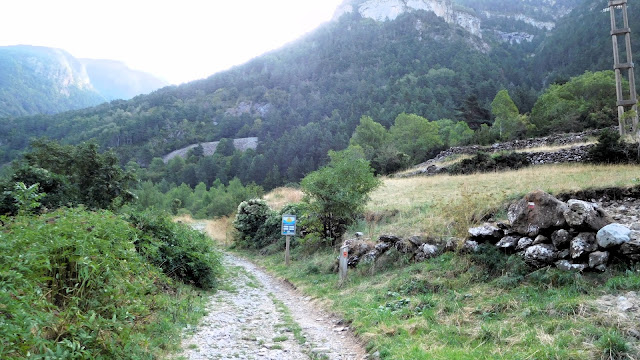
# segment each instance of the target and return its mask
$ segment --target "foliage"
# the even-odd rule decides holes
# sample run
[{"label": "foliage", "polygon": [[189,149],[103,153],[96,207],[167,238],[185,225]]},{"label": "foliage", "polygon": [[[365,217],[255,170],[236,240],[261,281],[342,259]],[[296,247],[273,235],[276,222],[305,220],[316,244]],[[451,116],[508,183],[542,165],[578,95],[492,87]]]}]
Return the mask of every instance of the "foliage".
[{"label": "foliage", "polygon": [[[24,155],[23,159],[14,163],[12,173],[6,183],[22,182],[29,187],[37,183],[46,195],[41,200],[42,205],[52,209],[70,204],[75,205],[82,204],[92,209],[106,209],[116,207],[133,199],[133,195],[128,190],[133,180],[133,176],[120,168],[118,160],[113,152],[99,153],[96,144],[64,145],[41,139],[32,142],[32,151]],[[2,212],[8,212],[5,207]]]},{"label": "foliage", "polygon": [[433,156],[444,145],[439,135],[439,125],[435,122],[431,122],[425,118],[414,114],[407,114],[403,113],[397,116],[394,124],[389,131],[391,139],[401,152],[402,151],[408,155],[413,163],[419,163]]},{"label": "foliage", "polygon": [[33,211],[41,206],[39,200],[43,198],[47,194],[38,192],[39,188],[39,184],[37,183],[27,187],[23,182],[19,182],[15,184],[14,191],[9,193],[14,197],[17,206],[19,215],[25,215],[28,213]]},{"label": "foliage", "polygon": [[598,141],[594,147],[589,150],[589,157],[591,162],[598,163],[627,163],[640,162],[640,158],[638,156],[638,144],[627,143],[622,140],[618,132],[610,129],[606,129],[601,131],[598,137]]},{"label": "foliage", "polygon": [[525,154],[513,152],[511,153],[503,153],[494,155],[490,155],[485,153],[479,153],[469,159],[465,159],[447,168],[447,172],[454,175],[467,174],[472,174],[478,172],[488,172],[508,170],[515,170],[531,165]]},{"label": "foliage", "polygon": [[474,134],[473,130],[471,130],[466,122],[462,121],[455,122],[449,119],[442,119],[435,122],[439,128],[439,135],[445,147],[453,147],[462,145],[470,141]]},{"label": "foliage", "polygon": [[528,120],[526,116],[520,115],[518,109],[506,90],[499,91],[491,104],[491,110],[492,114],[495,118],[492,129],[500,140],[506,141],[522,137],[526,132],[534,129],[528,125]]},{"label": "foliage", "polygon": [[146,261],[135,251],[134,242],[139,238],[138,231],[108,211],[90,212],[80,209],[61,209],[46,215],[27,217],[23,216],[7,219],[0,232],[0,337],[0,358],[69,359],[122,359],[127,358],[146,359],[157,358],[164,349],[177,347],[182,327],[203,315],[204,303],[189,289],[175,283]]},{"label": "foliage", "polygon": [[183,224],[175,223],[165,215],[147,211],[145,212],[136,212],[129,215],[127,220],[137,229],[141,231],[141,236],[134,242],[136,250],[153,264],[161,268],[166,275],[188,284],[192,284],[200,288],[207,289],[215,288],[222,270],[220,255],[212,249],[212,243],[206,235]]},{"label": "foliage", "polygon": [[587,71],[582,75],[572,78],[564,84],[553,84],[541,95],[532,110],[530,120],[532,124],[536,126],[538,134],[544,135],[559,132],[574,132],[589,129],[608,127],[617,124],[616,96],[615,77],[613,71],[607,71],[593,72]]},{"label": "foliage", "polygon": [[326,166],[306,176],[300,184],[305,195],[305,202],[309,204],[308,212],[308,223],[311,224],[317,220],[317,226],[309,226],[311,234],[333,246],[345,231],[347,226],[353,222],[356,216],[362,212],[371,191],[380,185],[380,180],[376,179],[368,162],[364,158],[363,150],[359,147],[351,147],[341,152],[329,152],[331,162]]},{"label": "foliage", "polygon": [[267,220],[274,217],[274,212],[268,206],[264,200],[260,199],[251,199],[251,200],[241,202],[238,207],[233,225],[237,232],[234,241],[236,245],[241,248],[245,248],[258,249],[265,245],[264,240],[258,237],[259,230],[263,227]]}]

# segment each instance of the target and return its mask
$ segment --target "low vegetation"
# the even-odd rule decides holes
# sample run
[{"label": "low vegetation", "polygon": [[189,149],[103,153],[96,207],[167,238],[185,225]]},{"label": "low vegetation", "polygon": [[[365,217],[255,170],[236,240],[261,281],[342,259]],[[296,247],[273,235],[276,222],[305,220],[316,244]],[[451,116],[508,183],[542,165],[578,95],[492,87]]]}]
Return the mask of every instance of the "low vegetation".
[{"label": "low vegetation", "polygon": [[0,358],[69,359],[153,359],[178,348],[182,330],[186,325],[195,324],[205,311],[205,299],[201,291],[216,289],[222,274],[220,256],[213,248],[209,238],[185,225],[173,223],[167,215],[148,211],[141,213],[123,206],[134,199],[128,188],[134,177],[119,167],[117,158],[111,153],[99,154],[95,145],[70,146],[38,141],[34,143],[34,150],[15,163],[7,176],[1,179],[0,218]]},{"label": "low vegetation", "polygon": [[[376,352],[384,359],[635,359],[640,353],[640,347],[633,335],[638,324],[624,319],[615,307],[603,307],[600,300],[604,295],[633,296],[631,292],[640,290],[640,270],[637,266],[612,268],[605,274],[588,273],[578,274],[547,268],[534,271],[517,257],[509,257],[494,247],[484,247],[476,254],[449,253],[417,264],[396,251],[390,251],[374,263],[362,263],[349,272],[348,280],[340,286],[337,275],[332,270],[337,254],[334,248],[299,246],[292,251],[292,266],[285,267],[281,254],[242,252],[295,285],[301,290],[341,315],[350,326],[366,343],[371,354]],[[452,176],[443,175],[405,179],[385,179],[381,187],[373,191],[361,220],[350,226],[348,232],[361,231],[373,239],[383,233],[407,236],[416,234],[440,237],[464,237],[469,226],[482,219],[504,217],[506,204],[537,188],[556,194],[592,188],[639,186],[638,166],[573,164],[540,166],[511,171]]]},{"label": "low vegetation", "polygon": [[[205,304],[195,288],[182,283],[195,283],[188,272],[183,272],[180,266],[159,268],[146,259],[161,254],[173,265],[178,261],[209,269],[209,275],[220,275],[220,264],[208,248],[199,256],[206,264],[181,256],[193,245],[182,243],[172,243],[171,253],[166,254],[170,236],[180,239],[193,239],[197,237],[189,228],[169,227],[140,231],[119,216],[107,211],[91,212],[81,208],[63,209],[38,216],[20,216],[2,219],[3,225],[0,229],[0,338],[0,358],[93,359],[135,358],[151,359],[178,347],[182,328],[188,324],[195,324],[204,313]],[[210,276],[202,278],[211,282],[194,284],[209,287],[215,283]],[[171,235],[164,231],[171,229]]]}]

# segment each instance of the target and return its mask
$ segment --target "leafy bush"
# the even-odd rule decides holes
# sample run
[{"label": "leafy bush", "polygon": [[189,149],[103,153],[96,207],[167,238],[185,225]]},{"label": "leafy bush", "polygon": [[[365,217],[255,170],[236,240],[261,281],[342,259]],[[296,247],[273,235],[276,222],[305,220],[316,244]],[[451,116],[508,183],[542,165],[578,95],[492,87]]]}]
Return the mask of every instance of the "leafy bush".
[{"label": "leafy bush", "polygon": [[260,248],[261,241],[257,236],[258,231],[273,214],[273,211],[270,209],[265,201],[261,199],[250,199],[239,204],[235,219],[233,225],[237,232],[234,239],[236,246],[243,248],[251,248],[256,249]]},{"label": "leafy bush", "polygon": [[301,183],[308,209],[309,215],[308,223],[311,225],[308,230],[316,237],[326,241],[329,245],[333,246],[346,230],[347,226],[353,222],[358,215],[362,213],[370,192],[380,185],[381,181],[375,177],[369,162],[365,160],[363,150],[358,146],[351,146],[346,150],[339,152],[329,151],[331,160],[328,165],[307,175]]},{"label": "leafy bush", "polygon": [[597,163],[623,163],[636,162],[640,161],[637,152],[637,144],[628,144],[621,140],[619,133],[610,129],[604,129],[599,135],[598,142],[589,152],[590,161]]},{"label": "leafy bush", "polygon": [[485,153],[479,153],[469,159],[465,159],[447,168],[447,173],[455,175],[466,174],[470,174],[478,172],[489,172],[505,170],[516,170],[530,165],[530,162],[524,154],[518,153],[508,153],[491,156]]},{"label": "leafy bush", "polygon": [[186,283],[205,289],[210,289],[215,287],[222,270],[220,255],[212,249],[211,242],[207,236],[183,224],[174,223],[168,216],[151,212],[140,212],[129,215],[128,219],[136,229],[141,230],[141,235],[135,242],[136,250],[145,257],[153,264],[161,268],[165,274]]},{"label": "leafy bush", "polygon": [[203,313],[203,304],[194,305],[195,296],[186,288],[177,286],[157,268],[146,261],[136,252],[133,242],[138,238],[138,232],[126,222],[106,210],[95,213],[77,209],[63,209],[38,217],[18,217],[5,220],[0,232],[0,358],[71,359],[149,359],[158,357],[161,348],[174,341],[189,317]]},{"label": "leafy bush", "polygon": [[[235,245],[242,248],[262,249],[269,247],[268,252],[277,251],[284,248],[285,244],[285,237],[281,235],[282,215],[295,215],[300,219],[304,216],[303,204],[287,204],[283,209],[278,212],[271,210],[263,199],[253,199],[240,204],[238,208],[238,212],[234,221],[234,226],[237,231],[235,238]],[[296,236],[291,243],[292,248],[297,245]],[[299,234],[301,232],[298,226]]]}]

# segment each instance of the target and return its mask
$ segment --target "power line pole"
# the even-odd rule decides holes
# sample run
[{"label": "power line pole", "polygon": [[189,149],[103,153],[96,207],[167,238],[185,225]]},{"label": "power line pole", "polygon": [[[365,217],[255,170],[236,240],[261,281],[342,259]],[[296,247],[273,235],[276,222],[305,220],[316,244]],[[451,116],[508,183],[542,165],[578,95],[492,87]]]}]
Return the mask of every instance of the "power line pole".
[{"label": "power line pole", "polygon": [[[622,136],[628,133],[625,114],[625,108],[630,107],[634,111],[632,116],[631,133],[640,140],[640,135],[638,127],[637,99],[635,82],[633,57],[631,47],[631,30],[629,26],[627,7],[627,0],[610,0],[609,4],[611,19],[611,33],[613,45],[614,61],[614,66],[616,77],[616,84],[617,100],[620,134]],[[624,36],[625,40],[625,49],[627,61],[624,63],[620,63],[620,52],[618,40],[618,36]],[[623,71],[627,71],[630,91],[629,98],[625,99],[622,85]],[[617,23],[616,10],[622,10],[623,27],[619,28]]]}]

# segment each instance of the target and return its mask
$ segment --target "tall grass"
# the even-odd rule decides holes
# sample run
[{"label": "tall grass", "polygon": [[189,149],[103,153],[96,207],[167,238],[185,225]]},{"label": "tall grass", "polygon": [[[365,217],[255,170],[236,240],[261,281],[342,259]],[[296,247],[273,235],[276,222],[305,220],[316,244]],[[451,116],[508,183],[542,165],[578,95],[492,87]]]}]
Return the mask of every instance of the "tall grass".
[{"label": "tall grass", "polygon": [[151,359],[179,346],[181,328],[187,324],[194,324],[205,312],[204,299],[193,289],[169,278],[139,254],[134,244],[143,235],[129,223],[107,211],[95,213],[77,209],[63,209],[41,216],[22,216],[6,220],[0,230],[0,358],[93,359]]},{"label": "tall grass", "polygon": [[493,214],[504,215],[505,204],[534,190],[539,189],[555,194],[589,188],[618,187],[627,187],[640,184],[640,167],[629,165],[603,166],[576,164],[571,164],[532,167],[514,171],[455,176],[445,175],[399,179],[385,179],[384,184],[372,194],[367,210],[371,212],[392,211],[398,212],[393,221],[382,223],[377,227],[377,233],[387,232],[399,235],[424,234],[435,236],[465,236],[467,228],[472,224],[481,220],[484,216]]},{"label": "tall grass", "polygon": [[270,208],[276,211],[280,211],[285,205],[289,204],[298,203],[302,201],[303,195],[302,190],[290,188],[282,187],[273,190],[264,196],[264,200],[266,201]]}]

